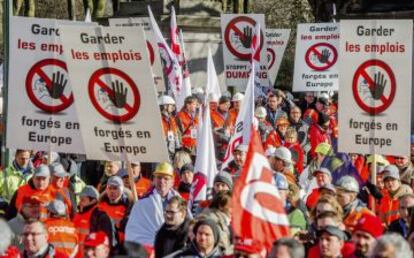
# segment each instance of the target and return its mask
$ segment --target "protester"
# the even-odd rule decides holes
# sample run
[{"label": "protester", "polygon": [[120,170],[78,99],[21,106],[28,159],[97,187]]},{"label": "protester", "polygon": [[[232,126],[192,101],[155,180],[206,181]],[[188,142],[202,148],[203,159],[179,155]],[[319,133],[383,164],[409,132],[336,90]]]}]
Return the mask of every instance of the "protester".
[{"label": "protester", "polygon": [[56,250],[70,257],[74,257],[77,252],[78,246],[78,236],[76,233],[76,229],[75,225],[71,221],[68,216],[65,204],[59,200],[54,200],[47,206],[48,214],[48,219],[46,219],[44,223],[47,229],[49,236],[48,242],[55,247]]},{"label": "protester", "polygon": [[195,155],[195,149],[197,141],[197,133],[199,121],[198,122],[197,105],[197,98],[193,96],[188,96],[185,100],[185,105],[181,111],[177,113],[176,119],[178,126],[182,139],[182,146],[187,150],[193,155]]},{"label": "protester", "polygon": [[347,237],[344,231],[343,231],[337,227],[333,226],[328,226],[318,231],[317,235],[319,239],[319,245],[321,252],[321,257],[324,258],[337,258],[342,257],[341,250],[342,249],[347,238]]},{"label": "protester", "polygon": [[154,241],[156,233],[164,222],[164,213],[168,200],[175,196],[179,196],[179,193],[173,189],[174,175],[173,167],[167,162],[159,163],[153,173],[154,179],[153,178],[154,188],[142,199],[133,205],[126,227],[125,236],[126,241],[134,242],[143,244],[152,248],[154,245]]},{"label": "protester", "polygon": [[297,241],[295,239],[287,238],[281,238],[274,242],[272,249],[268,258],[304,258],[305,256],[305,250],[302,244],[301,244]]},{"label": "protester", "polygon": [[190,220],[187,216],[187,202],[178,196],[173,196],[175,197],[170,198],[164,212],[165,223],[161,227],[157,233],[155,239],[154,247],[155,253],[155,257],[158,258],[164,257],[183,248],[187,245],[188,239],[188,232]]},{"label": "protester", "polygon": [[32,165],[30,159],[30,151],[26,150],[18,149],[15,154],[15,157],[11,165],[8,166],[0,175],[0,195],[5,201],[10,202],[14,194],[20,186],[26,183],[29,177],[32,175],[33,171]]},{"label": "protester", "polygon": [[180,174],[180,182],[177,189],[181,196],[187,201],[189,200],[191,188],[194,176],[194,166],[190,163],[188,163],[181,167]]},{"label": "protester", "polygon": [[234,252],[234,257],[238,257],[239,258],[243,257],[250,258],[259,258],[263,257],[266,252],[266,250],[260,242],[256,240],[250,239],[238,239],[235,241]]},{"label": "protester", "polygon": [[69,256],[57,250],[56,250],[54,246],[48,243],[49,235],[46,226],[42,222],[34,220],[33,221],[29,220],[25,225],[23,231],[23,240],[24,250],[23,257],[28,258],[32,257],[53,258],[68,258]]},{"label": "protester", "polygon": [[180,144],[178,132],[178,127],[173,113],[175,110],[175,102],[173,98],[167,95],[162,95],[164,96],[159,97],[158,102],[160,109],[162,120],[163,134],[166,141],[168,150],[170,157],[173,157],[176,151],[180,148]]},{"label": "protester", "polygon": [[227,167],[223,168],[223,171],[225,171],[231,174],[233,178],[237,178],[240,174],[242,168],[244,164],[246,159],[246,155],[248,147],[247,145],[240,144],[238,145],[237,145],[233,152],[233,154],[234,160],[233,160],[229,163]]},{"label": "protester", "polygon": [[110,238],[110,246],[112,246],[113,240],[113,228],[112,223],[110,218],[104,211],[100,210],[98,204],[99,194],[97,190],[92,186],[86,186],[83,190],[80,196],[79,211],[75,216],[73,220],[74,224],[77,229],[79,241],[79,249],[78,253],[76,257],[80,258],[84,256],[84,243],[87,236],[91,233],[102,231]]},{"label": "protester", "polygon": [[377,238],[381,237],[384,229],[383,228],[381,220],[377,217],[373,215],[368,214],[364,214],[359,220],[356,225],[353,232],[352,236],[352,240],[355,244],[355,257],[368,257],[372,251]]},{"label": "protester", "polygon": [[374,245],[371,257],[413,257],[413,252],[410,247],[406,240],[401,236],[397,234],[385,234],[377,240],[376,244]]},{"label": "protester", "polygon": [[408,231],[410,228],[410,224],[411,220],[410,216],[410,212],[414,207],[414,195],[412,194],[406,194],[399,197],[399,210],[400,218],[393,221],[391,223],[388,228],[388,232],[398,233],[399,234],[406,238],[408,237]]},{"label": "protester", "polygon": [[108,258],[110,254],[110,250],[109,239],[107,235],[103,232],[101,231],[97,231],[99,232],[90,233],[87,237],[84,244],[85,248],[85,257],[92,258]]},{"label": "protester", "polygon": [[212,258],[217,258],[223,256],[218,246],[220,235],[217,226],[215,222],[207,219],[204,219],[197,222],[194,226],[193,230],[195,237],[189,246],[184,248],[180,251],[178,251],[166,257],[176,258],[187,257]]}]

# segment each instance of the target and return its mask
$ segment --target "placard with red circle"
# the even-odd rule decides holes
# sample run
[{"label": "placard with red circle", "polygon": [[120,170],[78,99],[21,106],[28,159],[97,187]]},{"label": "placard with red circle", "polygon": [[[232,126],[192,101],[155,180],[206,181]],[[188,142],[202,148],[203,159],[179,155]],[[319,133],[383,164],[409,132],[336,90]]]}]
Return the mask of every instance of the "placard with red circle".
[{"label": "placard with red circle", "polygon": [[267,52],[268,64],[267,69],[270,70],[273,66],[275,64],[276,58],[276,54],[274,50],[270,48],[267,48]]},{"label": "placard with red circle", "polygon": [[[355,73],[353,78],[352,89],[354,98],[359,107],[371,115],[375,115],[380,113],[386,110],[392,103],[394,99],[396,92],[396,81],[395,76],[392,70],[389,65],[382,61],[377,59],[373,59],[365,62],[359,66]],[[384,75],[385,81],[385,86],[382,95],[376,100],[372,95],[371,91],[372,87],[376,87],[376,83],[374,80],[375,73],[379,73]]]},{"label": "placard with red circle", "polygon": [[[88,91],[90,100],[97,111],[104,117],[112,121],[119,123],[126,122],[135,117],[139,109],[141,101],[137,85],[135,83],[127,74],[120,70],[115,68],[101,68],[93,73],[88,84]],[[102,80],[109,75],[111,83],[117,81],[122,82],[124,87],[128,88],[127,95],[127,101],[123,108],[118,108],[111,104],[114,93],[111,86],[106,83],[107,80]],[[132,97],[128,98],[132,94]],[[103,94],[103,98],[101,94]]]},{"label": "placard with red circle", "polygon": [[68,75],[67,70],[66,63],[60,60],[56,59],[45,59],[36,63],[29,71],[26,77],[25,84],[27,93],[29,98],[34,105],[40,109],[48,113],[57,113],[62,111],[66,109],[73,103],[74,99],[73,94],[71,90],[68,81],[62,95],[57,99],[53,99],[49,94],[47,89],[35,89],[38,87],[42,87],[35,84],[40,81],[44,82],[45,85],[49,90],[53,83],[51,78],[55,72],[59,72],[64,75],[64,79],[68,80]]},{"label": "placard with red circle", "polygon": [[[308,66],[314,70],[319,71],[323,71],[328,69],[333,66],[336,62],[338,57],[338,53],[335,47],[330,44],[322,42],[323,43],[318,43],[311,46],[307,51],[305,55],[305,61]],[[328,61],[325,63],[320,63],[319,59],[322,55],[322,51],[325,51],[323,50],[328,50],[330,54]]]},{"label": "placard with red circle", "polygon": [[[255,26],[256,22],[255,20],[249,17],[245,16],[239,16],[230,21],[226,27],[224,34],[224,40],[227,47],[230,52],[235,56],[243,60],[251,60],[251,48],[245,48],[244,46],[240,46],[246,50],[241,52],[240,47],[233,45],[236,43],[231,40],[231,34],[236,35],[239,37],[244,37],[244,32],[238,27],[242,24],[248,25],[253,31]],[[263,46],[264,38],[262,29],[260,33],[261,35],[261,40],[260,51]]]}]

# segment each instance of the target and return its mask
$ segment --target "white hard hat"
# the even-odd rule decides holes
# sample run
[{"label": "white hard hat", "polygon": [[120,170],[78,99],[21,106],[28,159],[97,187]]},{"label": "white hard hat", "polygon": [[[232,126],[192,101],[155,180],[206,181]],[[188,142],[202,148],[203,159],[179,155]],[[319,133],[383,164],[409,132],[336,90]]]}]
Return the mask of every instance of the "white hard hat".
[{"label": "white hard hat", "polygon": [[219,97],[218,95],[214,93],[210,93],[208,97],[209,102],[217,102],[219,101]]},{"label": "white hard hat", "polygon": [[357,181],[353,177],[349,176],[343,176],[337,181],[336,186],[337,188],[342,189],[348,192],[352,192],[359,193],[359,185]]},{"label": "white hard hat", "polygon": [[232,101],[242,101],[244,98],[244,94],[243,94],[239,92],[238,92],[234,94],[232,98]]},{"label": "white hard hat", "polygon": [[276,157],[284,161],[284,162],[291,163],[292,156],[290,150],[287,148],[282,146],[282,147],[277,148],[272,154],[273,157]]},{"label": "white hard hat", "polygon": [[158,98],[158,105],[175,105],[175,102],[173,98],[167,95],[164,95]]},{"label": "white hard hat", "polygon": [[202,88],[198,87],[192,89],[192,94],[203,94],[204,92]]},{"label": "white hard hat", "polygon": [[255,116],[258,118],[265,118],[267,114],[267,112],[265,108],[261,106],[260,106],[256,108],[255,111]]}]

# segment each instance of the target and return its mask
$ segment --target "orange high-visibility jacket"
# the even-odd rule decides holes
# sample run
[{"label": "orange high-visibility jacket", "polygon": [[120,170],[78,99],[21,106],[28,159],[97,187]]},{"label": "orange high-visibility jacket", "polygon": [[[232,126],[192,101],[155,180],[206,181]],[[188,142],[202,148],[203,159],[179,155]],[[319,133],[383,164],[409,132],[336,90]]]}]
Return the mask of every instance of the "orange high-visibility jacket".
[{"label": "orange high-visibility jacket", "polygon": [[182,146],[188,149],[192,149],[196,147],[196,143],[198,126],[198,116],[192,117],[187,111],[183,110],[178,113],[176,118],[177,120],[182,137]]},{"label": "orange high-visibility jacket", "polygon": [[79,241],[75,225],[70,220],[63,218],[49,218],[45,220],[45,224],[47,228],[49,235],[49,243],[53,245],[55,249],[69,256],[71,256],[75,251]]}]

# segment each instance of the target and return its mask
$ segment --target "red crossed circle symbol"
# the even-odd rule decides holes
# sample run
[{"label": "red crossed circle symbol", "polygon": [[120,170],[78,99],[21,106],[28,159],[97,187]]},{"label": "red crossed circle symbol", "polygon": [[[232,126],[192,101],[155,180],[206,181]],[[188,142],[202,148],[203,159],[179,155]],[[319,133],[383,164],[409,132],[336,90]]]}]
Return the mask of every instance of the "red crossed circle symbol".
[{"label": "red crossed circle symbol", "polygon": [[[246,36],[244,34],[237,26],[238,23],[243,22],[250,24],[252,28],[254,28],[256,24],[255,20],[249,17],[245,16],[239,16],[230,21],[226,28],[224,33],[224,37],[225,43],[230,52],[235,56],[243,60],[250,60],[251,58],[250,48],[249,48],[247,53],[244,53],[240,51],[235,47],[230,39],[230,35],[233,30],[238,36],[238,37],[243,38]],[[260,35],[261,37],[260,52],[263,46],[264,38],[263,34],[261,29]]]},{"label": "red crossed circle symbol", "polygon": [[[110,120],[115,122],[120,123],[128,121],[134,117],[137,113],[139,109],[140,105],[140,96],[138,88],[132,79],[125,73],[118,69],[114,68],[101,68],[93,73],[89,81],[88,85],[88,89],[89,97],[93,105],[98,112],[104,117]],[[118,77],[127,83],[123,84],[128,88],[128,93],[133,95],[133,103],[128,103],[128,100],[120,111],[126,111],[125,114],[119,114],[118,108],[114,107],[110,107],[112,112],[109,112],[107,108],[103,107],[101,103],[98,100],[96,88],[100,89],[108,94],[109,98],[114,98],[114,93],[111,87],[106,84],[101,78],[109,74],[112,77]]]},{"label": "red crossed circle symbol", "polygon": [[[34,89],[35,78],[38,77],[44,81],[46,87],[49,89],[51,88],[53,83],[48,74],[44,70],[45,67],[50,66],[54,66],[58,67],[60,71],[65,71],[67,76],[63,78],[68,79],[67,74],[67,68],[65,62],[57,59],[45,59],[36,63],[29,71],[26,77],[25,85],[28,96],[31,101],[35,106],[48,113],[57,113],[66,109],[72,104],[74,100],[73,94],[70,90],[70,94],[62,94],[58,100],[54,100],[50,103],[46,103],[47,98],[44,100],[40,99],[38,95],[35,94]],[[68,84],[65,86],[68,87]],[[51,68],[54,70],[55,68]]]},{"label": "red crossed circle symbol", "polygon": [[[311,46],[307,51],[305,55],[305,61],[308,66],[313,69],[317,71],[323,71],[330,68],[331,67],[336,63],[338,56],[338,54],[336,48],[330,44],[326,43],[318,43],[316,44]],[[310,58],[314,55],[318,56],[316,57],[320,57],[322,56],[321,49],[328,49],[331,54],[332,58],[328,58],[330,59],[325,63],[321,64],[315,64],[315,62]]]},{"label": "red crossed circle symbol", "polygon": [[268,70],[270,70],[273,66],[276,60],[276,55],[274,50],[270,48],[267,48],[268,58]]},{"label": "red crossed circle symbol", "polygon": [[[369,60],[360,65],[356,71],[353,78],[352,89],[354,98],[360,108],[371,115],[375,115],[380,113],[386,110],[390,106],[394,99],[396,92],[396,81],[395,76],[391,68],[384,62],[380,60],[375,59]],[[376,101],[371,95],[373,94],[370,92],[375,90],[375,87],[379,86],[372,77],[367,71],[367,69],[373,66],[381,69],[385,71],[384,78],[385,74],[389,79],[385,79],[387,83],[381,96],[378,96]],[[361,79],[365,82],[368,88],[365,90],[366,94],[371,94],[364,97],[362,95],[362,91],[359,87]],[[388,83],[389,90],[385,91]],[[379,101],[380,105],[376,105]],[[388,92],[388,94],[384,93]],[[367,103],[369,99],[369,103]]]}]

